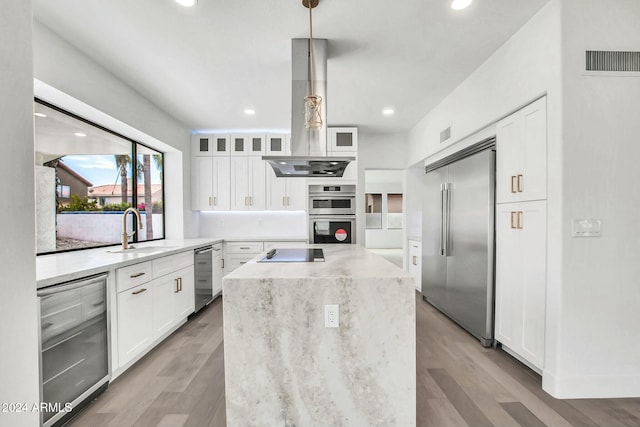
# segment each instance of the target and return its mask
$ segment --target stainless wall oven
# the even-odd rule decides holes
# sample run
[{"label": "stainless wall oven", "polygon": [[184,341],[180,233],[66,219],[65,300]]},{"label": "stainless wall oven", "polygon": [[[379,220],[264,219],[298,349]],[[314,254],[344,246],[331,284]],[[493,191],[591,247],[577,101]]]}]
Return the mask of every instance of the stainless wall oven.
[{"label": "stainless wall oven", "polygon": [[355,185],[309,185],[309,215],[356,215],[355,192]]},{"label": "stainless wall oven", "polygon": [[335,243],[350,244],[355,243],[356,222],[356,185],[309,185],[309,242],[314,244]]},{"label": "stainless wall oven", "polygon": [[39,289],[37,295],[39,299],[41,324],[40,335],[40,366],[41,400],[47,406],[41,413],[41,422],[45,427],[64,424],[73,414],[74,410],[88,401],[107,387],[110,379],[109,339],[106,273],[82,279]]}]

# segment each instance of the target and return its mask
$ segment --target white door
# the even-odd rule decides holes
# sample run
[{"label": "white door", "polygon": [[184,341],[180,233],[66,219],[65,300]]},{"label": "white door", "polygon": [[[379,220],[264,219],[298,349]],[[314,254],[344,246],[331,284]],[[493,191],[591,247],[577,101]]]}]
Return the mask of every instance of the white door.
[{"label": "white door", "polygon": [[303,178],[278,178],[283,179],[288,183],[287,187],[286,202],[286,206],[288,210],[306,210],[307,194],[307,180]]},{"label": "white door", "polygon": [[267,163],[258,156],[248,156],[249,188],[249,210],[266,210],[266,171],[265,164]]},{"label": "white door", "polygon": [[286,197],[287,193],[286,189],[287,185],[287,178],[278,178],[273,170],[270,166],[266,166],[266,208],[269,210],[285,210],[287,206],[286,201]]},{"label": "white door", "polygon": [[213,186],[214,179],[213,178],[214,173],[213,168],[213,157],[193,157],[192,162],[193,166],[192,183],[192,209],[205,211],[212,210]]},{"label": "white door", "polygon": [[496,202],[498,203],[518,201],[517,183],[518,175],[523,174],[522,163],[521,123],[519,111],[497,123],[496,138]]},{"label": "white door", "polygon": [[541,99],[522,109],[522,170],[518,189],[521,201],[526,201],[546,199],[547,173],[547,128],[546,105],[546,97]]},{"label": "white door", "polygon": [[190,266],[182,269],[171,275],[178,280],[178,292],[174,293],[174,314],[177,322],[185,318],[194,311],[195,301],[195,288],[194,267]]},{"label": "white door", "polygon": [[174,324],[174,293],[176,293],[178,287],[174,275],[170,274],[151,281],[153,289],[152,297],[153,303],[153,327],[154,331],[153,335],[154,341],[170,330]]},{"label": "white door", "polygon": [[211,210],[220,211],[229,211],[231,204],[231,199],[230,195],[231,189],[230,175],[231,177],[230,164],[230,157],[212,157],[213,167],[213,175],[211,207]]},{"label": "white door", "polygon": [[231,210],[249,210],[249,165],[248,158],[244,156],[232,156],[230,159],[231,196]]},{"label": "white door", "polygon": [[152,343],[153,329],[152,311],[153,307],[151,283],[146,283],[122,292],[117,295],[118,326],[118,351],[119,365],[123,366],[145,350]]}]

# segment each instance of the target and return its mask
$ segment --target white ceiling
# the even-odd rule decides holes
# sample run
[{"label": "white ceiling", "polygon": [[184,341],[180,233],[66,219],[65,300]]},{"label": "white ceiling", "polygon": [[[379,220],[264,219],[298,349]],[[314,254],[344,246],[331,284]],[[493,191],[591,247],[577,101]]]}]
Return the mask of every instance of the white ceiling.
[{"label": "white ceiling", "polygon": [[[142,95],[193,130],[220,129],[289,129],[291,85],[290,39],[308,37],[308,10],[297,0],[200,0],[195,8],[185,9],[170,0],[33,0],[35,18],[134,88]],[[410,129],[542,7],[549,0],[476,0],[468,9],[456,12],[450,8],[450,0],[321,0],[314,12],[314,37],[329,39],[327,122],[332,126],[357,126],[369,132],[404,132]],[[380,112],[389,105],[395,108],[395,116],[385,118]],[[255,116],[245,116],[244,108],[256,109]]]}]

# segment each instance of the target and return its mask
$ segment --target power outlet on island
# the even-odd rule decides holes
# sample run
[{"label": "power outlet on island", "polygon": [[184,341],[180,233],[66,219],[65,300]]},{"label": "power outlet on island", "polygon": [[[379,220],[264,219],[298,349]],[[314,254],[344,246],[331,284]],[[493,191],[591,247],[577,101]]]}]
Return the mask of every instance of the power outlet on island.
[{"label": "power outlet on island", "polygon": [[325,305],[324,315],[325,321],[325,328],[339,328],[339,305]]}]

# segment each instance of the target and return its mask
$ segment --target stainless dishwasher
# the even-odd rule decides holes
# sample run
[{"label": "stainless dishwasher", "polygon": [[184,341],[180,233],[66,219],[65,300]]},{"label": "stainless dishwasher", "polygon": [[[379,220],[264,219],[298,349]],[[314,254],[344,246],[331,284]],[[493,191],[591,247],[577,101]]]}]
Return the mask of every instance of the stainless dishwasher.
[{"label": "stainless dishwasher", "polygon": [[194,312],[197,312],[213,300],[213,250],[211,245],[203,248],[195,249],[194,254],[195,280],[195,307]]},{"label": "stainless dishwasher", "polygon": [[106,388],[110,379],[109,334],[106,273],[40,289],[36,292],[39,299],[41,325],[40,334],[40,377],[42,410],[41,415],[41,424],[46,427],[54,425],[61,425],[74,415],[74,410],[82,406]]}]

